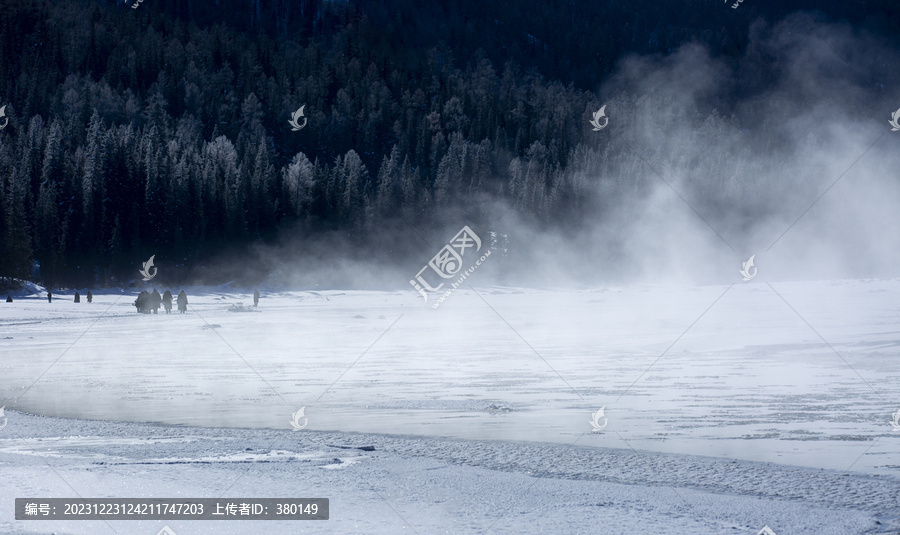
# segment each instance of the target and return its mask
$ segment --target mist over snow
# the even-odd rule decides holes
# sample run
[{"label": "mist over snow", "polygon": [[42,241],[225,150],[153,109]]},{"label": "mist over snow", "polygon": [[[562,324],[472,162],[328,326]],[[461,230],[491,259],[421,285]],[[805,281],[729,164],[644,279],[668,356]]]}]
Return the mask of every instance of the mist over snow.
[{"label": "mist over snow", "polygon": [[[584,110],[585,117],[605,103],[609,124],[590,143],[573,151],[563,175],[591,195],[588,215],[568,228],[555,228],[538,219],[521,216],[507,201],[478,199],[447,208],[441,228],[418,228],[402,220],[378,230],[366,244],[353,243],[340,233],[315,238],[287,233],[277,246],[258,246],[254,252],[275,275],[271,278],[285,284],[401,288],[466,223],[488,244],[490,231],[508,235],[508,256],[496,255],[471,278],[474,285],[587,286],[633,282],[661,283],[724,283],[734,281],[742,262],[754,254],[761,278],[768,281],[893,277],[900,262],[900,195],[898,137],[886,122],[900,101],[897,54],[875,38],[844,25],[818,22],[813,15],[799,14],[773,25],[753,23],[748,51],[737,62],[711,56],[703,46],[689,43],[664,56],[629,56],[621,61],[612,79],[598,86],[595,105]],[[473,224],[471,212],[480,209],[483,219]]]},{"label": "mist over snow", "polygon": [[[597,212],[580,227],[564,232],[545,232],[520,220],[509,226],[519,261],[510,263],[511,270],[529,281],[589,284],[618,281],[720,283],[734,280],[741,263],[754,253],[762,277],[766,280],[893,277],[900,262],[900,153],[887,121],[900,103],[896,70],[883,67],[900,63],[896,52],[843,26],[817,23],[808,15],[797,15],[771,27],[757,22],[747,54],[735,65],[712,57],[700,46],[686,45],[667,57],[629,57],[622,62],[614,79],[598,88],[610,119],[586,164],[567,170],[596,192]],[[742,82],[766,70],[772,82],[764,87],[751,87]]]}]

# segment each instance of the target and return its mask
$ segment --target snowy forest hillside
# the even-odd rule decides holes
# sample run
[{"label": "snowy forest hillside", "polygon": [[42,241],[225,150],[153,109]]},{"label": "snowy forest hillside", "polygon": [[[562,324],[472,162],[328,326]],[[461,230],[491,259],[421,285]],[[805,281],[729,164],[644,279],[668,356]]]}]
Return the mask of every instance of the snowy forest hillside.
[{"label": "snowy forest hillside", "polygon": [[[688,174],[684,196],[712,217],[739,194],[745,211],[765,213],[782,193],[768,170],[828,148],[827,140],[794,135],[778,113],[761,114],[745,100],[757,98],[788,71],[769,39],[781,39],[791,31],[771,22],[802,7],[813,11],[791,27],[814,33],[849,21],[872,33],[868,41],[896,40],[900,27],[892,2],[793,2],[714,9],[695,1],[676,6],[661,2],[473,2],[224,0],[147,0],[137,5],[95,1],[28,2],[6,0],[0,30],[0,100],[9,122],[0,135],[0,276],[33,278],[48,286],[112,285],[132,279],[137,262],[153,255],[168,259],[168,277],[212,284],[193,268],[218,254],[242,254],[244,271],[254,271],[251,244],[339,236],[358,256],[377,255],[389,242],[394,261],[407,259],[422,243],[403,243],[391,229],[417,228],[445,239],[445,224],[458,228],[461,221],[488,224],[507,210],[544,230],[576,235],[590,218],[602,217],[623,199],[647,194],[657,175]],[[848,32],[838,30],[824,83],[845,79],[865,90],[842,100],[850,108],[894,96],[883,88],[898,80],[892,69],[874,69],[897,56],[869,54],[859,62],[843,44]],[[656,79],[627,59],[636,53],[656,59],[664,69],[688,71],[699,80],[726,66],[736,74],[725,84],[687,88],[662,74]],[[612,123],[608,130],[595,133],[587,120],[604,104]],[[664,142],[647,137],[647,128],[660,133],[689,128],[690,140],[674,135]],[[805,197],[820,186],[798,179],[791,191]],[[306,124],[297,132],[287,122],[302,105]],[[601,86],[609,76],[621,83]],[[753,151],[767,151],[762,163]]]}]

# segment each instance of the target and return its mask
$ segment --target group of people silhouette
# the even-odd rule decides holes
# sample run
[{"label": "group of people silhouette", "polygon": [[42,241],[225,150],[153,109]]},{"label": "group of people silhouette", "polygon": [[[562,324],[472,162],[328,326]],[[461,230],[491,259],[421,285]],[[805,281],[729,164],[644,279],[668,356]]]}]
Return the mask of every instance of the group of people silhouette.
[{"label": "group of people silhouette", "polygon": [[[138,313],[145,313],[149,314],[152,310],[153,314],[157,314],[161,304],[164,306],[167,314],[171,313],[172,307],[173,296],[170,291],[166,290],[164,294],[160,295],[158,291],[154,288],[151,294],[145,290],[140,293],[134,303]],[[179,294],[176,300],[179,310],[182,314],[186,312],[188,301],[183,289]]]},{"label": "group of people silhouette", "polygon": [[[171,313],[173,297],[170,291],[166,290],[164,294],[160,295],[158,291],[154,288],[152,293],[145,291],[141,291],[134,303],[138,313],[152,313],[157,314],[161,304],[165,309],[167,314]],[[175,299],[179,310],[182,314],[186,312],[188,300],[183,289]],[[254,290],[253,298],[255,307],[258,306],[259,298],[259,294],[258,290]],[[76,291],[74,297],[74,303],[81,303],[80,294]],[[92,291],[88,291],[86,296],[89,304],[93,299]],[[48,302],[52,303],[53,296],[49,289],[47,293]],[[8,294],[6,302],[13,302],[12,297]]]}]

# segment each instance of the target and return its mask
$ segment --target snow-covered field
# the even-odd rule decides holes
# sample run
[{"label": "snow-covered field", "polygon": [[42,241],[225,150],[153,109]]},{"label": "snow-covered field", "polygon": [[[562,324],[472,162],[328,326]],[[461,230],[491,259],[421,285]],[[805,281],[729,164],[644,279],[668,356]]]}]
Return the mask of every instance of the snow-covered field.
[{"label": "snow-covered field", "polygon": [[[322,522],[186,523],[175,533],[536,533],[756,533],[767,523],[777,534],[900,533],[900,433],[891,426],[892,413],[900,409],[900,280],[856,280],[689,287],[637,286],[576,291],[503,288],[457,290],[435,311],[413,292],[264,292],[257,311],[230,311],[234,302],[252,303],[249,292],[222,288],[188,288],[189,314],[138,315],[131,304],[136,292],[94,292],[94,303],[73,303],[70,295],[56,295],[53,304],[35,296],[0,305],[0,404],[7,405],[8,426],[0,432],[0,530],[18,533],[156,533],[165,522],[54,525],[12,520],[12,499],[27,496],[263,496],[330,497],[332,519]],[[291,432],[290,416],[302,406],[309,420],[305,430]],[[594,433],[588,420],[603,406],[607,427]],[[374,444],[374,453],[333,447]]]}]

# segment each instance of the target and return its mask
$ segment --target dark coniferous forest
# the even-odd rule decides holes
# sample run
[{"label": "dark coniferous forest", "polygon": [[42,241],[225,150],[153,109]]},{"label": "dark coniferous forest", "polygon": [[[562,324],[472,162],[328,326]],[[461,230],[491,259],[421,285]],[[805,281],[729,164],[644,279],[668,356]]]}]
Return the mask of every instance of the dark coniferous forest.
[{"label": "dark coniferous forest", "polygon": [[[585,216],[603,210],[618,189],[639,189],[649,179],[636,171],[640,156],[629,151],[626,137],[593,132],[588,121],[599,107],[614,101],[620,117],[646,105],[647,94],[601,94],[601,84],[628,55],[665,55],[692,43],[726,62],[737,62],[747,54],[749,19],[767,21],[804,7],[820,20],[848,21],[877,35],[897,38],[900,28],[892,0],[861,2],[743,2],[738,10],[707,2],[570,1],[254,0],[145,0],[139,4],[96,0],[4,0],[0,25],[0,100],[9,122],[0,134],[0,276],[33,279],[47,285],[106,285],[127,283],[150,254],[169,259],[172,273],[197,281],[196,266],[219,254],[247,254],[254,244],[338,235],[363,255],[389,247],[402,256],[414,250],[385,229],[414,229],[418,232],[492,220],[498,203],[538,225],[575,232]],[[741,128],[730,101],[719,97],[694,110],[696,125],[710,136]],[[744,70],[733,94],[750,93],[769,82],[776,66],[763,60]],[[306,126],[295,132],[287,121],[303,105]],[[741,166],[739,156],[722,165]]]}]

